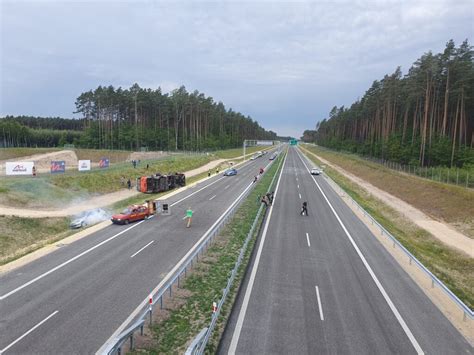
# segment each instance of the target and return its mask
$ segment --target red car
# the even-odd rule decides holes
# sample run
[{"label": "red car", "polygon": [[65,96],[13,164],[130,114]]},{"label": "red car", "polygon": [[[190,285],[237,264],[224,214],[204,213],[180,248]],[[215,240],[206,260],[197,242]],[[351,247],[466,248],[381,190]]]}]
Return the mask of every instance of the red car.
[{"label": "red car", "polygon": [[111,221],[116,224],[128,224],[135,221],[140,220],[147,218],[150,214],[148,208],[144,206],[140,205],[132,205],[123,210],[120,214],[112,215]]}]

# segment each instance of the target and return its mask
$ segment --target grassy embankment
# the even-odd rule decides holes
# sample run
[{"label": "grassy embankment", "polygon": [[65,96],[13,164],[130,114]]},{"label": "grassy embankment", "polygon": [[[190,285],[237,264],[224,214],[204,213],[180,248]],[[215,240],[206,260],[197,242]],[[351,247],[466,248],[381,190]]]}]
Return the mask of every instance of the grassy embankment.
[{"label": "grassy embankment", "polygon": [[[273,176],[279,172],[280,164],[283,155],[282,153],[239,209],[233,219],[223,230],[193,269],[191,274],[181,283],[181,288],[174,292],[173,298],[165,301],[165,307],[158,316],[155,312],[155,319],[161,320],[152,326],[151,335],[145,341],[146,345],[133,353],[140,354],[144,353],[155,354],[184,353],[188,344],[200,330],[209,324],[211,318],[212,301],[217,301],[222,295],[222,290],[225,286],[230,273],[233,268],[245,239],[255,218],[260,205],[257,197],[267,192]],[[246,255],[232,289],[223,307],[215,330],[207,351],[211,354],[215,352],[221,335],[231,310],[238,286],[242,279],[245,267],[249,260],[256,238],[253,238],[249,244]]]},{"label": "grassy embankment", "polygon": [[[150,162],[150,169],[146,171],[145,164],[141,163],[139,168],[135,169],[128,163],[117,164],[108,169],[96,170],[89,172],[69,172],[63,175],[44,175],[34,179],[30,177],[17,177],[0,180],[0,204],[22,207],[48,206],[52,207],[62,204],[67,204],[80,196],[90,196],[94,194],[112,192],[123,188],[120,184],[120,176],[138,176],[157,171],[165,172],[174,171],[187,171],[203,165],[210,161],[213,157],[199,156],[174,156]],[[69,229],[70,218],[39,218],[35,219],[10,216],[0,216],[0,266],[40,248],[75,233]],[[132,203],[142,203],[145,199],[156,198],[164,194],[144,195],[140,194],[110,206],[113,211],[119,210]],[[10,148],[18,154],[28,155],[38,153],[38,149],[33,150],[29,148]],[[206,172],[187,179],[188,185],[206,176]],[[96,153],[97,157],[108,154],[98,150]],[[239,156],[239,152],[235,151],[227,156]],[[41,153],[48,152],[40,149]],[[122,158],[115,156],[117,160]],[[224,163],[221,168],[225,168]]]},{"label": "grassy embankment", "polygon": [[401,199],[437,220],[444,221],[452,225],[461,232],[474,239],[474,190],[463,187],[430,180],[410,175],[387,168],[379,164],[365,160],[355,155],[336,152],[314,146],[306,145],[305,147],[322,158],[340,166],[349,172],[377,187]]},{"label": "grassy embankment", "polygon": [[[358,185],[328,166],[324,172],[335,181],[355,200],[394,236],[414,255],[441,280],[462,300],[472,309],[474,305],[474,260],[465,254],[447,246],[427,232],[417,226],[404,216],[393,209],[380,200],[374,197]],[[383,187],[378,184],[382,190],[384,186],[390,186],[389,191],[397,191],[396,184],[407,184],[405,178],[413,179],[417,178],[396,173],[387,169],[377,172],[375,167],[367,168],[357,167],[357,161],[352,161],[350,157],[345,157],[339,153],[335,153],[338,157],[337,162],[330,153],[324,152],[321,156],[331,162],[335,163],[363,179],[370,182],[377,177],[383,182]],[[423,180],[414,185],[418,187],[410,193],[418,195],[420,199],[426,198],[424,184],[430,185],[434,182]],[[319,165],[323,164],[311,154],[306,154],[312,161]],[[305,146],[311,151],[319,155],[321,149]],[[399,191],[411,190],[410,186],[400,186]],[[458,210],[467,209],[468,205],[458,205]],[[439,195],[439,199],[431,202],[444,201],[444,197]],[[449,190],[454,186],[446,186]],[[444,191],[438,187],[434,187],[440,191]]]}]

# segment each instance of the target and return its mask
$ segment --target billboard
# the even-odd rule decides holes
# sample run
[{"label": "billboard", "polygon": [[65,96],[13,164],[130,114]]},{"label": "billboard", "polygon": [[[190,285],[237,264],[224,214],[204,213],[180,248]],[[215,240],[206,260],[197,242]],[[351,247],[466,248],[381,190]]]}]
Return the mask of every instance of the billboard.
[{"label": "billboard", "polygon": [[89,160],[78,160],[78,170],[81,171],[86,171],[91,170],[91,161]]},{"label": "billboard", "polygon": [[102,168],[108,168],[109,166],[109,159],[107,158],[101,158],[99,162],[99,167]]},{"label": "billboard", "polygon": [[273,141],[269,140],[265,141],[257,141],[257,145],[260,146],[271,146],[273,145]]},{"label": "billboard", "polygon": [[34,162],[6,162],[6,175],[32,175],[33,173]]},{"label": "billboard", "polygon": [[57,173],[64,173],[65,171],[65,161],[51,161],[51,165],[50,170],[52,174]]}]

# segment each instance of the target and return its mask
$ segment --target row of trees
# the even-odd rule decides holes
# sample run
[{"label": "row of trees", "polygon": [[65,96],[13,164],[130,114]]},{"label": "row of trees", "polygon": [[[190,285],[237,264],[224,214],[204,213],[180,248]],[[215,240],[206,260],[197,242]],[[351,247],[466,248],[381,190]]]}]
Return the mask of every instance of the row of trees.
[{"label": "row of trees", "polygon": [[79,120],[70,119],[57,117],[46,117],[24,116],[12,116],[8,115],[1,119],[4,122],[16,122],[20,124],[29,128],[36,129],[66,130],[83,131],[83,123]]},{"label": "row of trees", "polygon": [[335,149],[341,149],[403,163],[418,164],[422,166],[440,165],[461,166],[466,163],[474,163],[474,73],[473,48],[466,39],[457,49],[453,40],[449,40],[443,53],[435,54],[428,52],[415,62],[403,78],[399,67],[392,75],[387,75],[380,81],[376,80],[362,98],[353,103],[350,108],[334,107],[329,114],[329,118],[323,120],[316,125],[316,132],[308,131],[304,139]]},{"label": "row of trees", "polygon": [[81,140],[82,132],[77,130],[41,129],[33,129],[21,124],[10,117],[10,119],[0,119],[0,147],[52,147],[63,146],[64,144],[78,142]]},{"label": "row of trees", "polygon": [[128,89],[100,86],[96,89],[81,94],[76,101],[77,113],[83,115],[84,133],[79,144],[92,148],[125,149],[137,149],[144,146],[154,150],[194,150],[227,148],[241,146],[243,139],[276,139],[276,133],[264,129],[249,117],[225,108],[223,103],[214,101],[212,97],[208,97],[197,91],[190,93],[182,86],[168,94],[163,94],[160,88],[155,90],[141,88],[137,83]]}]

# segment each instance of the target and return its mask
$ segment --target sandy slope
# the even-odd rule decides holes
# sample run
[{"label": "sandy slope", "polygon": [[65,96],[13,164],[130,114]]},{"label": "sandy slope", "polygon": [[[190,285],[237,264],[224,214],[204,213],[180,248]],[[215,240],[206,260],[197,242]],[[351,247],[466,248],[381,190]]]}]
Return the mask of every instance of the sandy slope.
[{"label": "sandy slope", "polygon": [[469,256],[474,257],[474,240],[455,230],[449,224],[440,222],[435,220],[406,202],[376,187],[362,179],[348,172],[339,166],[334,164],[323,158],[309,151],[305,150],[306,153],[311,154],[325,164],[333,168],[346,177],[366,190],[371,194],[388,205],[420,227],[426,230],[435,237],[447,245],[467,253]]},{"label": "sandy slope", "polygon": [[[48,210],[42,209],[26,209],[14,208],[7,206],[0,206],[0,215],[13,215],[23,217],[37,218],[52,217],[61,217],[74,215],[86,210],[108,206],[116,202],[141,194],[134,189],[131,190],[125,189],[119,191],[91,198],[87,200],[65,208],[59,209],[52,209]],[[187,178],[195,176],[213,169],[228,160],[222,159],[218,159],[198,168],[185,172]]]}]

